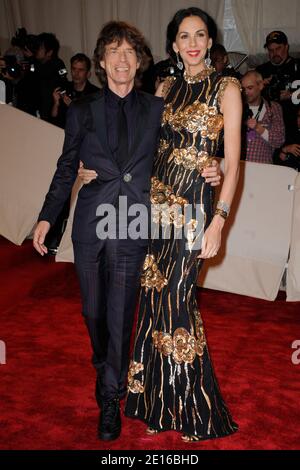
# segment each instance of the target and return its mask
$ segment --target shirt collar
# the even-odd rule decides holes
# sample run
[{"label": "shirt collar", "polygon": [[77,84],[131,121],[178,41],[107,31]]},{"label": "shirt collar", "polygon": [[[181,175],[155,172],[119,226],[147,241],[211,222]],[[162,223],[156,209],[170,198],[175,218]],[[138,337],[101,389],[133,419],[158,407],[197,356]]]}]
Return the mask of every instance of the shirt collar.
[{"label": "shirt collar", "polygon": [[129,105],[131,107],[134,103],[136,99],[136,91],[134,87],[130,92],[128,92],[130,93],[123,98],[122,98],[116,94],[106,86],[104,90],[105,96],[108,104],[110,105],[114,105],[114,106],[118,105],[121,100],[125,100]]}]

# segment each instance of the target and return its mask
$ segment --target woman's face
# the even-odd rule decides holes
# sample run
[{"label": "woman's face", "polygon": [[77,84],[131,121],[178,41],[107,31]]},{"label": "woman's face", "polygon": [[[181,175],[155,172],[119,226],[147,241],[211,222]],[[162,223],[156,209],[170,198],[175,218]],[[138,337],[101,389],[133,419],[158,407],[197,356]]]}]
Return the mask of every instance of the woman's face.
[{"label": "woman's face", "polygon": [[191,16],[185,18],[181,23],[178,30],[175,41],[173,44],[173,48],[176,53],[179,53],[184,63],[186,70],[190,73],[196,73],[204,68],[204,61],[207,50],[212,46],[212,41],[209,37],[207,26],[202,19],[197,16]]}]

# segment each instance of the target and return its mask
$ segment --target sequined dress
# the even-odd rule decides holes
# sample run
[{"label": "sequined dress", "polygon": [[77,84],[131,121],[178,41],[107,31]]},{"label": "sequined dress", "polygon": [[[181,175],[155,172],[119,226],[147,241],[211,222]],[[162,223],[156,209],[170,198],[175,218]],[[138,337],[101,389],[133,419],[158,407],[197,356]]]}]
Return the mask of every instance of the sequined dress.
[{"label": "sequined dress", "polygon": [[[198,76],[167,80],[165,91],[165,107],[162,121],[160,145],[154,167],[151,189],[151,201],[156,207],[151,216],[157,227],[149,246],[143,269],[138,319],[133,356],[130,365],[128,380],[128,392],[125,415],[143,420],[153,429],[158,431],[175,430],[204,439],[223,436],[233,433],[237,428],[221,396],[209,356],[201,317],[196,300],[196,285],[201,263],[197,256],[199,252],[199,242],[212,217],[213,199],[213,189],[200,174],[201,169],[210,162],[223,138],[223,117],[220,111],[221,98],[228,83],[232,82],[239,86],[238,81],[229,77],[221,78],[211,68]],[[189,204],[190,212],[186,217],[182,209],[185,204]],[[178,231],[182,231],[185,223],[186,228],[183,239],[177,236]],[[200,212],[195,211],[197,206],[201,208]]]}]

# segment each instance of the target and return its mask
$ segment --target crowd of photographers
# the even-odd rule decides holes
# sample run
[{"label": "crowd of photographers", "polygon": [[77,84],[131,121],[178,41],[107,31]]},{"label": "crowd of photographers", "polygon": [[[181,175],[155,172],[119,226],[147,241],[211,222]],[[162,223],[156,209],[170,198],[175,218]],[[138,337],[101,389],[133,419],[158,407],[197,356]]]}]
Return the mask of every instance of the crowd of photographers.
[{"label": "crowd of photographers", "polygon": [[[218,73],[240,79],[244,94],[244,118],[242,159],[263,163],[274,163],[293,167],[299,171],[300,167],[300,64],[298,60],[290,56],[288,38],[283,31],[272,31],[267,37],[264,46],[269,57],[269,61],[257,67],[256,71],[249,71],[243,76],[231,66],[226,49],[220,44],[215,44],[211,50],[211,60]],[[72,57],[70,62],[71,81],[68,80],[66,67],[59,55],[59,42],[53,33],[42,33],[36,36],[27,33],[25,29],[20,28],[11,42],[11,46],[0,59],[0,79],[6,83],[6,101],[16,107],[24,111],[58,126],[64,129],[67,110],[71,102],[85,95],[96,92],[98,88],[89,81],[91,70],[91,60],[84,53],[78,53]],[[160,82],[170,75],[179,75],[183,73],[170,58],[155,64],[151,52],[148,47],[149,66],[140,85],[143,90],[153,93]]]},{"label": "crowd of photographers", "polygon": [[59,56],[59,42],[53,33],[42,33],[36,36],[27,33],[25,29],[20,28],[11,42],[11,46],[0,59],[0,78],[6,83],[6,101],[19,109],[63,128],[65,124],[66,112],[67,108],[73,99],[77,99],[84,94],[93,93],[99,89],[89,82],[91,67],[91,60],[84,54],[76,54],[71,60],[71,82],[67,77],[67,70],[63,61]]},{"label": "crowd of photographers", "polygon": [[269,61],[257,67],[257,71],[263,81],[261,92],[262,97],[270,108],[277,103],[280,105],[279,111],[281,111],[283,120],[282,139],[281,145],[276,145],[272,147],[272,159],[274,163],[291,167],[300,170],[300,109],[299,105],[300,101],[300,61],[290,56],[288,39],[285,33],[281,31],[273,31],[267,35],[264,47],[268,51]]},{"label": "crowd of photographers", "polygon": [[244,106],[242,158],[248,161],[269,164],[273,163],[294,168],[299,171],[300,165],[300,61],[290,56],[288,39],[283,31],[273,31],[267,35],[264,46],[269,58],[267,62],[259,66],[254,70],[249,70],[242,76],[231,66],[225,47],[219,44],[214,45],[211,50],[212,63],[218,72],[224,75],[232,75],[239,79],[243,90]]}]

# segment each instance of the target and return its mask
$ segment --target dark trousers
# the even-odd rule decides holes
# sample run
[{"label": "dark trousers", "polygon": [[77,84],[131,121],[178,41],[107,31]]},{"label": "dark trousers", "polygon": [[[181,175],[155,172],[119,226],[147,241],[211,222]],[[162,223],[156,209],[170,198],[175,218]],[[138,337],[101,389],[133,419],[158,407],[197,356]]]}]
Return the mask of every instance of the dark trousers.
[{"label": "dark trousers", "polygon": [[146,249],[133,240],[106,240],[104,245],[88,244],[73,241],[75,264],[79,278],[83,308],[83,313],[89,334],[93,351],[92,361],[97,371],[97,382],[96,395],[98,403],[100,398],[110,399],[115,397],[124,389],[128,372],[130,341],[134,317],[137,295],[139,289],[142,266],[146,253]]}]

